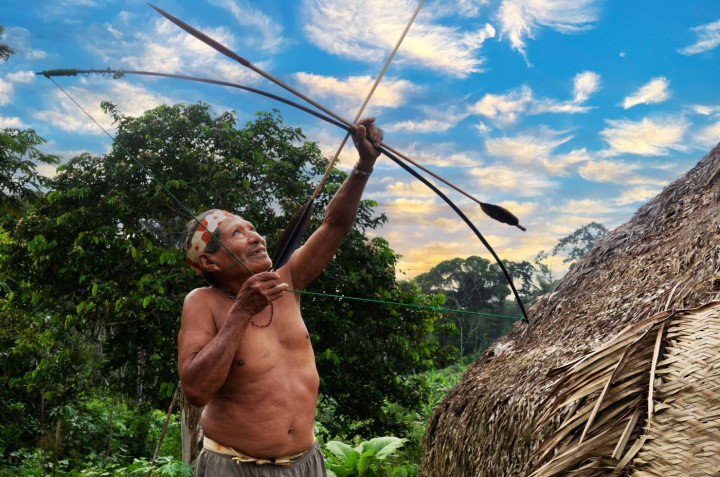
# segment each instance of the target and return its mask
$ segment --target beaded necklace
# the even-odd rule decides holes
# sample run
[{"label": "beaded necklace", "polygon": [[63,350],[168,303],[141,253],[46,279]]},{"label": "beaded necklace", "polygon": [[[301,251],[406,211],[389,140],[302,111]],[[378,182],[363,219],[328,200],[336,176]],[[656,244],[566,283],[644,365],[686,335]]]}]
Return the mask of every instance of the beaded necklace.
[{"label": "beaded necklace", "polygon": [[[269,321],[265,324],[261,325],[254,323],[254,319],[249,320],[252,326],[264,328],[268,327],[271,323],[273,319],[274,315],[274,309],[272,301],[270,304],[271,314]],[[233,302],[237,301],[236,300],[236,296],[229,292],[218,287],[215,288],[226,296]]]}]

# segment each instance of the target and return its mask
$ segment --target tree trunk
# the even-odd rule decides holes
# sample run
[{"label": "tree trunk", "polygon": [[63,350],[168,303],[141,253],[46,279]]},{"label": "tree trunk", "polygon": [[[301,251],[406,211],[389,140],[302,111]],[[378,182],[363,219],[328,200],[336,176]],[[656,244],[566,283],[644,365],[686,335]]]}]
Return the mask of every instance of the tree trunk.
[{"label": "tree trunk", "polygon": [[200,425],[200,417],[202,412],[202,408],[198,408],[189,403],[185,398],[181,390],[182,404],[181,422],[182,444],[182,456],[183,462],[189,465],[194,465],[201,447],[203,434]]}]

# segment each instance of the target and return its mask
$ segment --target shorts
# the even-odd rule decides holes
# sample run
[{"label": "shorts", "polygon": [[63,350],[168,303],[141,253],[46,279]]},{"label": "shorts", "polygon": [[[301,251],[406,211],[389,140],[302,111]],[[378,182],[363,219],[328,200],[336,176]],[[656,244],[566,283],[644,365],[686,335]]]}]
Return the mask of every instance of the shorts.
[{"label": "shorts", "polygon": [[202,449],[197,459],[195,466],[194,477],[327,477],[323,455],[318,444],[314,442],[310,448],[304,455],[292,460],[292,464],[283,466],[269,464],[259,465],[251,462],[241,463],[234,460],[232,456],[226,455],[207,449]]}]

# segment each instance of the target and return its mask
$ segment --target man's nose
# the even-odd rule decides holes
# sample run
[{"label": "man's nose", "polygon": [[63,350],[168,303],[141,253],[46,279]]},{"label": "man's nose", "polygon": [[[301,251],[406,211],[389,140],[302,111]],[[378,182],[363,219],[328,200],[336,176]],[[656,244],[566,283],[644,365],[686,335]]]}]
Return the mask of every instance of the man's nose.
[{"label": "man's nose", "polygon": [[252,231],[252,232],[249,237],[250,242],[254,244],[259,243],[265,243],[265,238],[255,231]]}]

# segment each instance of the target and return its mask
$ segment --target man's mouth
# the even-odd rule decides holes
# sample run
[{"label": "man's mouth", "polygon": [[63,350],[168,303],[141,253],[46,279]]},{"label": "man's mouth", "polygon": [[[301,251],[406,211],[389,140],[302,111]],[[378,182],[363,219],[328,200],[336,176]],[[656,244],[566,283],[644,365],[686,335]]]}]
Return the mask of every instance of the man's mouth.
[{"label": "man's mouth", "polygon": [[257,257],[255,256],[266,254],[266,249],[264,248],[258,248],[250,254],[249,253],[249,257]]}]

